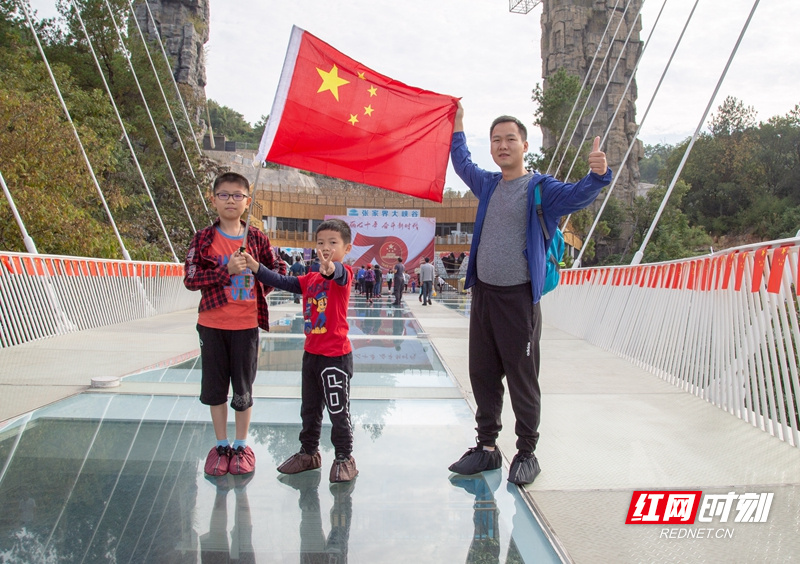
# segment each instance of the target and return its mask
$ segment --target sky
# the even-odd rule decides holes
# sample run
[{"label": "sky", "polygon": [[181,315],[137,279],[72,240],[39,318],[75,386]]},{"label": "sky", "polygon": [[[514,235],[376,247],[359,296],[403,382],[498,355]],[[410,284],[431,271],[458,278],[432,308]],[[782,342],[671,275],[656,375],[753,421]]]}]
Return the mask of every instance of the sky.
[{"label": "sky", "polygon": [[[398,2],[355,0],[298,0],[291,2],[271,0],[211,0],[210,40],[207,45],[207,96],[242,113],[251,123],[270,113],[292,26],[297,25],[368,67],[410,85],[462,98],[465,114],[465,130],[474,161],[483,168],[497,170],[489,155],[488,126],[497,115],[510,114],[532,125],[535,109],[530,92],[541,79],[540,27],[541,5],[526,15],[508,13],[508,0],[405,0]],[[696,128],[755,0],[701,0],[642,128],[640,138],[645,144],[675,143],[691,135]],[[795,28],[800,18],[800,3],[796,0],[762,0],[712,108],[712,113],[727,96],[734,96],[756,109],[759,120],[786,113],[800,102],[800,47]],[[637,124],[645,111],[695,0],[668,0],[638,69]],[[644,0],[641,40],[646,40],[665,0]],[[32,0],[41,17],[55,14],[54,0]],[[449,166],[445,185],[462,191],[467,189]],[[529,133],[530,150],[539,150],[542,133],[531,125]]]}]

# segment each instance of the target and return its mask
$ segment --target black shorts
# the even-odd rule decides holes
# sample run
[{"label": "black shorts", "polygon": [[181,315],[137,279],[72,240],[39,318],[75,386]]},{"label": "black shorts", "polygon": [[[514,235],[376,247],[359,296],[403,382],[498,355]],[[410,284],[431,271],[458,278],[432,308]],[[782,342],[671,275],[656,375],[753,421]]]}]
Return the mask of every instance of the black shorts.
[{"label": "black shorts", "polygon": [[233,388],[232,408],[237,411],[244,411],[253,405],[252,388],[256,376],[258,355],[259,329],[229,330],[210,328],[197,324],[200,340],[202,372],[200,402],[206,405],[221,405],[227,402],[229,387]]}]

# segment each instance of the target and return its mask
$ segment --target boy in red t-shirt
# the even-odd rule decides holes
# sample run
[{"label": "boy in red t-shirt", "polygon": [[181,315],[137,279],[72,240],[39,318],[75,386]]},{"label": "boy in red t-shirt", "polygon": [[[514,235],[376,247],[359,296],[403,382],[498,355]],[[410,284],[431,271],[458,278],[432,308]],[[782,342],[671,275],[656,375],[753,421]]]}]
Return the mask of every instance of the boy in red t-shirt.
[{"label": "boy in red t-shirt", "polygon": [[301,450],[282,463],[277,469],[284,474],[293,474],[321,467],[319,444],[322,426],[323,404],[327,407],[332,425],[331,439],[335,449],[335,458],[330,473],[330,482],[349,482],[359,474],[352,454],[353,438],[349,399],[350,383],[353,372],[352,346],[348,338],[348,322],[346,317],[353,277],[352,268],[340,262],[351,249],[351,230],[343,220],[331,219],[323,222],[317,229],[317,255],[320,259],[320,271],[297,277],[283,276],[273,272],[246,253],[247,266],[261,283],[295,293],[302,293],[304,310],[304,330],[306,337],[302,367],[302,393],[301,408],[302,430],[300,434]]},{"label": "boy in red t-shirt", "polygon": [[[259,328],[269,330],[268,310],[265,296],[273,288],[262,288],[246,265],[245,257],[239,251],[244,237],[245,223],[240,220],[250,202],[250,183],[240,174],[228,172],[221,175],[214,181],[211,201],[219,216],[213,225],[198,231],[191,242],[186,259],[184,283],[188,290],[201,290],[197,328],[200,337],[202,372],[200,401],[209,406],[217,442],[206,457],[205,472],[213,477],[230,474],[247,474],[255,470],[255,455],[246,443],[253,404],[252,387],[257,371]],[[268,238],[256,228],[248,227],[247,249],[269,268],[277,267],[285,273],[285,263],[274,259]],[[227,437],[227,400],[229,385],[234,389],[231,405],[235,412],[236,439],[231,447]]]}]

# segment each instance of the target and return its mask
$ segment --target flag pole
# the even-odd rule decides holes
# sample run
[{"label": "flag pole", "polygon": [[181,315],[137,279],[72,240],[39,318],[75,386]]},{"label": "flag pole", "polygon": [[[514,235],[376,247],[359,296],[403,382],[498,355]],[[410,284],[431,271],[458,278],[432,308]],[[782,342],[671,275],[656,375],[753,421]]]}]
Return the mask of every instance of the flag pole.
[{"label": "flag pole", "polygon": [[241,253],[245,252],[249,230],[250,222],[252,211],[253,205],[255,201],[255,194],[260,174],[263,167],[263,162],[258,162],[258,168],[254,182],[253,187],[250,205],[248,209],[248,213],[247,217],[242,245],[239,250],[240,254]]}]

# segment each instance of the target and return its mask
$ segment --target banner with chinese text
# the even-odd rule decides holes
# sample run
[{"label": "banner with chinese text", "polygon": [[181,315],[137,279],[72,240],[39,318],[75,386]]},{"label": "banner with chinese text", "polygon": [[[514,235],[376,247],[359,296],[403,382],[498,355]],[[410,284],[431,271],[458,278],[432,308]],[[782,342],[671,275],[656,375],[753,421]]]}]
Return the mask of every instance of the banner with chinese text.
[{"label": "banner with chinese text", "polygon": [[350,253],[345,257],[345,261],[358,265],[369,263],[377,264],[386,269],[393,268],[397,263],[397,258],[400,257],[408,272],[413,273],[425,256],[434,259],[435,218],[385,218],[334,216],[326,216],[325,219],[341,219],[350,226],[353,247]]}]

